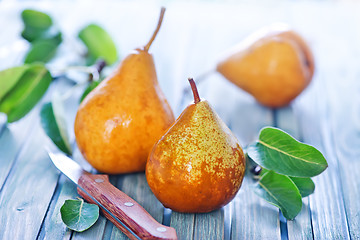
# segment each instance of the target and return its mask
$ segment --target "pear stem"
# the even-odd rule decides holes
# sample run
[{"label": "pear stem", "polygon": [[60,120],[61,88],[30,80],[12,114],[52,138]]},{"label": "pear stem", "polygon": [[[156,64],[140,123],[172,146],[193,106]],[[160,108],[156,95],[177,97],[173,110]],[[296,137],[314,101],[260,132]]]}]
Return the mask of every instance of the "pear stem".
[{"label": "pear stem", "polygon": [[147,53],[148,52],[151,45],[157,35],[158,32],[161,26],[165,12],[165,7],[162,7],[161,10],[159,20],[156,28],[151,38],[148,43],[144,46],[144,49]]},{"label": "pear stem", "polygon": [[195,82],[193,79],[194,78],[188,78],[189,84],[190,82],[191,87],[194,97],[194,103],[196,104],[201,101]]}]

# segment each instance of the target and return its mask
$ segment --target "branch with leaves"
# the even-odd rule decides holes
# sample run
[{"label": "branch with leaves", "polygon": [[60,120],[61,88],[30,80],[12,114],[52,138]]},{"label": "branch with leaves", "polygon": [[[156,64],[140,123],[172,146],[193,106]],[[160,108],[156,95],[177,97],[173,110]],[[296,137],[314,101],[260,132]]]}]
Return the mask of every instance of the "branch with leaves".
[{"label": "branch with leaves", "polygon": [[[62,80],[67,71],[74,70],[87,73],[89,76],[87,81],[83,83],[78,83],[69,90],[65,95],[55,92],[52,95],[51,101],[42,105],[40,113],[41,123],[44,130],[49,137],[59,149],[68,155],[72,155],[72,150],[69,139],[65,118],[65,113],[63,103],[66,98],[71,96],[72,90],[82,84],[85,89],[79,101],[82,101],[86,95],[100,83],[103,78],[100,74],[105,67],[111,65],[117,61],[118,55],[116,47],[110,35],[102,28],[95,24],[90,24],[79,31],[78,36],[86,48],[87,52],[82,56],[87,66],[70,66],[66,67],[59,77],[51,73],[51,69],[47,65],[56,55],[59,47],[63,42],[62,33],[54,24],[52,18],[47,14],[36,10],[26,9],[22,11],[21,16],[24,26],[21,36],[30,43],[29,49],[25,56],[23,65],[13,67],[0,71],[0,112],[7,114],[7,122],[11,123],[19,120],[28,114],[42,98],[47,91],[52,82]],[[66,200],[61,209],[61,213],[63,221],[69,228],[78,231],[84,231],[96,222],[99,214],[98,206],[85,203],[81,200]],[[73,221],[76,217],[77,221]]]},{"label": "branch with leaves", "polygon": [[[24,58],[24,65],[14,67],[0,71],[0,111],[6,114],[9,123],[14,122],[20,119],[33,109],[43,96],[52,82],[61,78],[52,74],[50,69],[46,64],[52,60],[56,55],[58,48],[62,44],[62,33],[54,24],[50,16],[42,12],[30,9],[22,10],[21,16],[24,26],[21,36],[30,43],[30,47]],[[84,54],[84,61],[89,65],[85,66],[67,66],[64,71],[76,69],[76,70],[89,73],[88,87],[85,91],[82,98],[101,81],[100,73],[105,66],[115,63],[118,57],[116,47],[110,35],[102,28],[95,24],[90,24],[79,31],[78,37],[83,43],[87,50]]]},{"label": "branch with leaves", "polygon": [[[291,220],[295,218],[301,210],[302,206],[302,198],[307,196],[313,193],[315,189],[315,185],[311,178],[320,174],[327,168],[328,164],[321,152],[312,146],[300,142],[285,132],[276,128],[268,127],[261,130],[258,140],[247,147],[247,155],[253,169],[252,174],[261,176],[260,177],[254,187],[255,193],[270,203],[278,207],[282,212],[285,218]],[[257,165],[251,164],[253,160]]]}]

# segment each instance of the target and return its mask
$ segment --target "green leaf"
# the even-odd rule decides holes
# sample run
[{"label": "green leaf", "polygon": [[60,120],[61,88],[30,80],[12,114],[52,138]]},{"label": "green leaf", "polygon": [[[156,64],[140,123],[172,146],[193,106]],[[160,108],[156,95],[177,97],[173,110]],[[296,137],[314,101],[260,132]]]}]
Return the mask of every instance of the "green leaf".
[{"label": "green leaf", "polygon": [[317,175],[324,171],[328,166],[326,161],[320,151],[309,145],[299,142],[288,134],[281,130],[276,128],[267,127],[262,129],[258,141],[247,148],[247,152],[250,158],[258,164],[263,167],[281,174],[297,177],[312,177]]},{"label": "green leaf", "polygon": [[21,34],[22,37],[30,42],[34,41],[38,39],[49,38],[50,35],[53,35],[54,29],[55,28],[51,28],[52,24],[52,19],[46,14],[42,12],[36,11],[37,10],[26,9],[21,14],[23,22],[25,26],[25,27]]},{"label": "green leaf", "polygon": [[301,210],[302,206],[302,199],[300,193],[298,189],[292,180],[287,176],[281,175],[274,172],[270,171],[263,175],[255,187],[255,193],[270,203],[278,207],[282,212],[285,218],[291,220],[295,218]]},{"label": "green leaf", "polygon": [[100,81],[94,81],[92,82],[91,82],[87,88],[85,90],[80,99],[80,104],[88,94],[99,85]]},{"label": "green leaf", "polygon": [[27,54],[24,62],[27,63],[41,62],[45,63],[51,60],[55,55],[57,49],[61,41],[59,38],[54,38],[50,39],[41,39],[34,42],[30,50]]},{"label": "green leaf", "polygon": [[28,27],[25,27],[21,34],[22,37],[30,42],[35,42],[36,40],[45,39],[55,39],[61,37],[61,34],[57,28],[53,27],[52,27],[49,29],[45,30]]},{"label": "green leaf", "polygon": [[51,39],[55,38],[60,35],[61,37],[61,35],[59,31],[55,26],[54,28],[51,18],[46,14],[45,13],[34,10],[27,9],[22,12],[22,19],[24,23],[25,26],[21,34],[22,37],[30,42],[33,42],[40,39]]},{"label": "green leaf", "polygon": [[26,9],[22,11],[21,16],[24,23],[26,27],[36,28],[37,29],[41,30],[45,30],[49,28],[52,24],[52,20],[49,15],[39,11],[30,9]]},{"label": "green leaf", "polygon": [[[313,193],[315,189],[315,185],[311,178],[305,178],[293,177],[289,177],[295,184],[299,190],[300,193],[302,197],[305,197]],[[263,168],[260,173],[260,176],[262,176],[266,174],[269,170]]]},{"label": "green leaf", "polygon": [[71,156],[72,151],[68,135],[67,126],[66,127],[65,113],[62,101],[58,94],[54,94],[52,101],[43,105],[40,114],[41,120],[41,124],[44,130],[57,147],[65,153]]},{"label": "green leaf", "polygon": [[60,209],[62,221],[66,224],[66,226],[72,230],[79,232],[83,232],[92,226],[97,220],[99,216],[99,209],[98,205],[85,203],[82,199],[77,200],[65,200],[65,202]]},{"label": "green leaf", "polygon": [[304,197],[308,196],[313,193],[315,189],[315,185],[311,178],[306,178],[290,177],[290,178],[295,184],[299,190],[302,197]]},{"label": "green leaf", "polygon": [[94,63],[97,59],[102,58],[106,61],[108,65],[113,64],[117,59],[117,52],[116,47],[111,37],[104,29],[99,26],[94,24],[90,24],[84,28],[80,31],[78,36],[81,39],[88,49],[89,57],[92,61],[87,63],[90,64]]},{"label": "green leaf", "polygon": [[40,29],[29,27],[25,27],[23,31],[21,32],[21,36],[25,39],[30,42],[37,40],[35,39],[39,39],[43,38],[42,36],[46,34],[47,30]]},{"label": "green leaf", "polygon": [[0,101],[1,103],[1,99],[5,96],[5,94],[13,88],[20,79],[25,72],[29,68],[30,67],[27,65],[22,66],[14,67],[0,71]]},{"label": "green leaf", "polygon": [[17,82],[12,88],[0,101],[0,112],[3,112],[7,114],[8,122],[13,122],[18,120],[26,115],[37,103],[42,97],[51,83],[52,78],[49,72],[44,65],[40,64],[33,64],[28,66],[27,64],[28,68]]}]

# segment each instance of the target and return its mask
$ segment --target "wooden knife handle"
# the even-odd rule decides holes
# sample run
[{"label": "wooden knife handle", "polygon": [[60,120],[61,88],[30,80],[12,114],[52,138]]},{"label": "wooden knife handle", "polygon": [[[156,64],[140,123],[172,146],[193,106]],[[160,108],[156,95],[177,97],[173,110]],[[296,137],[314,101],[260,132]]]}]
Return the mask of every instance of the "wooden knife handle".
[{"label": "wooden knife handle", "polygon": [[[84,174],[79,178],[78,185],[81,187],[100,203],[130,229],[141,239],[177,239],[175,228],[164,226],[159,223],[143,208],[131,198],[111,184],[107,175],[100,175]],[[133,235],[116,220],[107,212],[102,210],[102,212],[105,216],[108,219],[131,239],[138,239]],[[79,188],[78,189],[79,194],[88,202],[96,204],[90,197]]]}]

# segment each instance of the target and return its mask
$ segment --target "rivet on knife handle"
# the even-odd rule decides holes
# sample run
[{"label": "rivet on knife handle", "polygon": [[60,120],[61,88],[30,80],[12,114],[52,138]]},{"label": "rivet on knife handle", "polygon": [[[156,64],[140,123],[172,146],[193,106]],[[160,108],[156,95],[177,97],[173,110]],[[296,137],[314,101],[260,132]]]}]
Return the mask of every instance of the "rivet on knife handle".
[{"label": "rivet on knife handle", "polygon": [[[130,229],[141,239],[177,239],[175,228],[168,227],[160,224],[144,209],[135,201],[110,183],[107,175],[101,175],[84,174],[80,178],[77,184],[93,197]],[[131,239],[137,239],[125,228],[107,212],[103,210],[103,214],[115,225],[120,229]],[[97,204],[92,198],[78,188],[79,193],[86,201]]]}]

